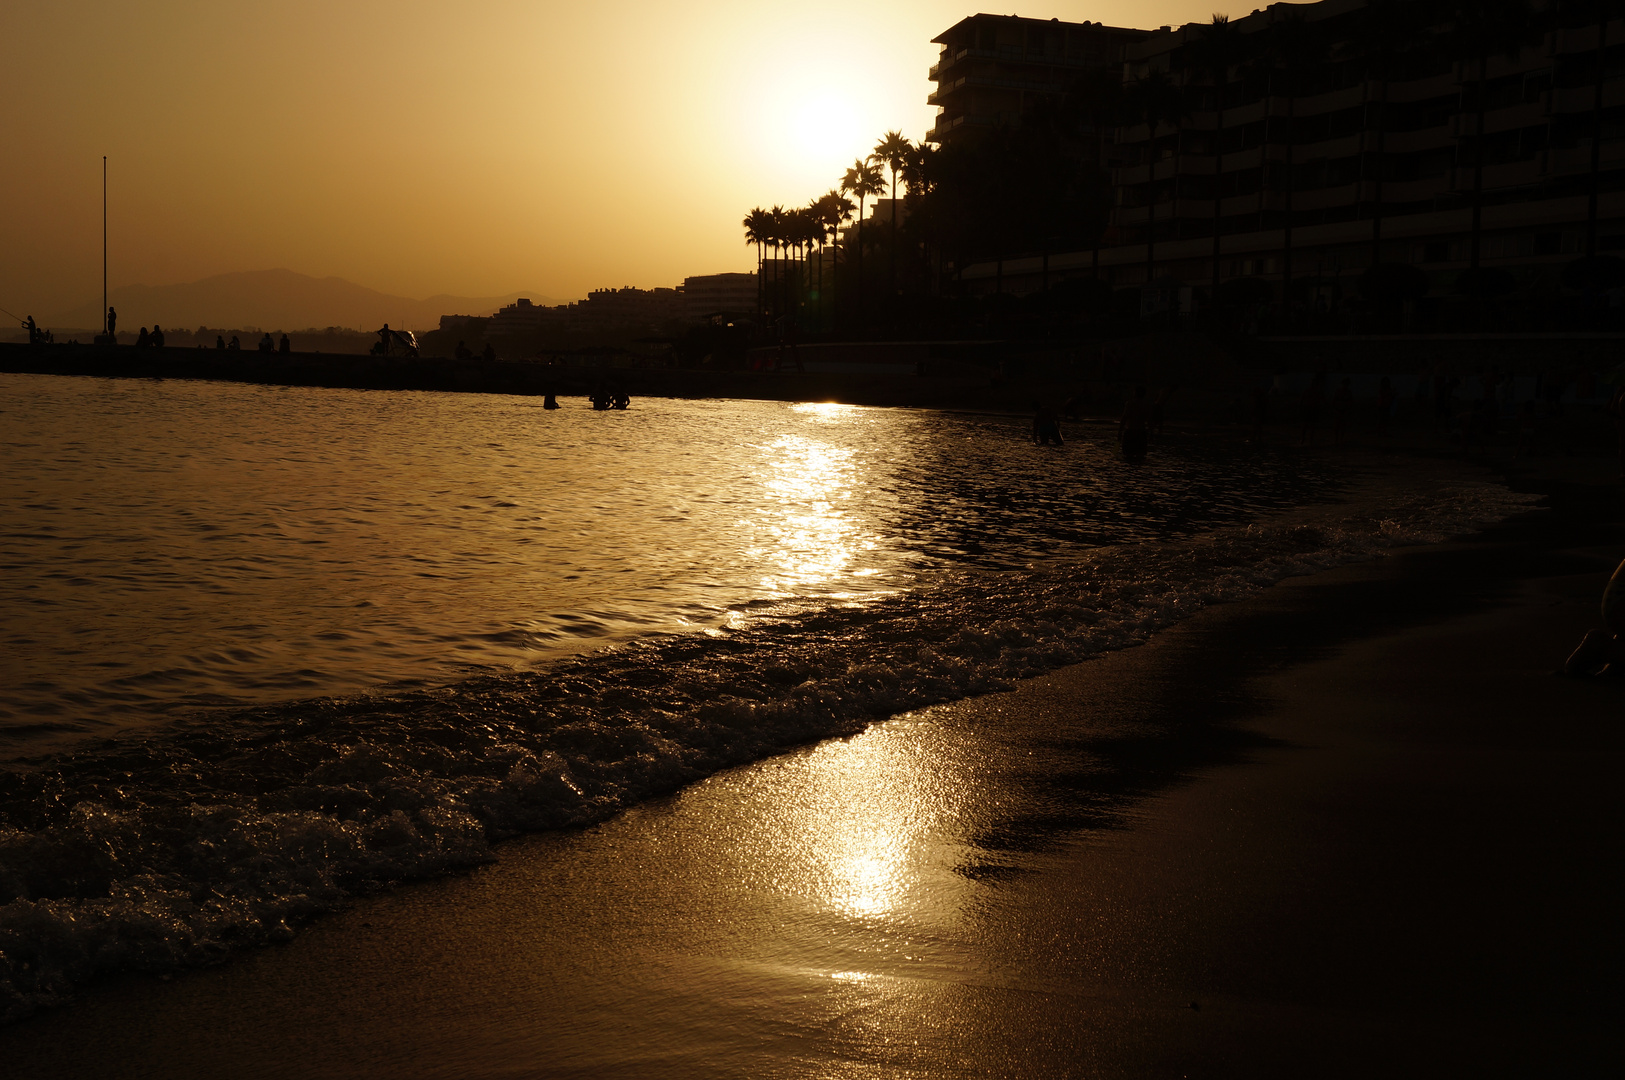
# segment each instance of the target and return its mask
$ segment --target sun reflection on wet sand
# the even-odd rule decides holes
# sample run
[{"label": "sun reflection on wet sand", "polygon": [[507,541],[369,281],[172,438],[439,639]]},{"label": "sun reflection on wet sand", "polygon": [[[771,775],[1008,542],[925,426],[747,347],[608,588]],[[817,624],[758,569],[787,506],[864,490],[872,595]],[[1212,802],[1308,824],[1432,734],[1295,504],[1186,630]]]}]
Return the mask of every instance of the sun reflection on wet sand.
[{"label": "sun reflection on wet sand", "polygon": [[912,921],[929,912],[941,922],[954,922],[967,895],[967,880],[952,871],[952,858],[944,859],[943,843],[958,831],[953,822],[966,793],[960,766],[952,760],[929,760],[932,751],[910,737],[916,725],[906,716],[884,729],[871,729],[858,739],[820,744],[795,760],[791,777],[776,782],[779,796],[764,812],[740,857],[740,874],[774,893],[796,897],[816,910],[865,922],[884,920],[906,912]]}]

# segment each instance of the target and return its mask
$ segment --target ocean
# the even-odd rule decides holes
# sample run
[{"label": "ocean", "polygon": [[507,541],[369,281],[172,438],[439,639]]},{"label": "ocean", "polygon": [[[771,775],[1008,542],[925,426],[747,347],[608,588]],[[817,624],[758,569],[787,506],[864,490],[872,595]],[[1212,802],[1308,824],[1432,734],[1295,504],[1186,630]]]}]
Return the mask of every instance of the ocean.
[{"label": "ocean", "polygon": [[1065,448],[1033,446],[1023,417],[747,401],[638,400],[626,412],[545,411],[537,398],[0,375],[0,1017],[14,1020],[113,970],[171,972],[278,939],[350,897],[489,860],[493,842],[527,831],[584,826],[716,772],[937,703],[1008,688],[1021,679],[1136,643],[1209,604],[1242,598],[1283,578],[1462,533],[1528,502],[1489,480],[1377,477],[1308,453],[1186,433],[1159,438],[1143,465],[1121,461],[1108,426],[1072,425]]}]

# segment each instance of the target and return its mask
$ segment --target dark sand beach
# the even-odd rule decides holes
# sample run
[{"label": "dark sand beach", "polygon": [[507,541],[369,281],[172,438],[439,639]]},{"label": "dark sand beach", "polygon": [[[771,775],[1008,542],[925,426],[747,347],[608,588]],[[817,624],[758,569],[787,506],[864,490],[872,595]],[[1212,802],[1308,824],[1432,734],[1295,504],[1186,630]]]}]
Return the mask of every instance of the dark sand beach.
[{"label": "dark sand beach", "polygon": [[1622,680],[1566,681],[1554,672],[1597,615],[1598,590],[1622,550],[1617,488],[1525,479],[1553,502],[1471,538],[1289,581],[1245,602],[1213,608],[1137,647],[1029,681],[1014,691],[921,710],[842,739],[731,771],[586,831],[516,840],[480,871],[359,902],[278,948],[168,982],[127,979],[0,1033],[6,1077],[759,1077],[1598,1076],[1618,1073],[1621,990]]}]

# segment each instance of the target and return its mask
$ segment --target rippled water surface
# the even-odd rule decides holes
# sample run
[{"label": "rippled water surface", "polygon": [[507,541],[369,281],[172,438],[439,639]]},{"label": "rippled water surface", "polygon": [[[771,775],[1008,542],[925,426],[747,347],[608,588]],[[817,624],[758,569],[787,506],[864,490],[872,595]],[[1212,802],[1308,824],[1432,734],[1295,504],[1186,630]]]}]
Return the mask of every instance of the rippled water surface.
[{"label": "rippled water surface", "polygon": [[6,477],[0,510],[0,729],[13,746],[75,731],[116,729],[180,707],[257,703],[415,683],[443,683],[477,671],[512,668],[645,633],[726,627],[757,611],[863,601],[920,587],[950,568],[1008,569],[1106,544],[1190,534],[1324,495],[1328,478],[1280,456],[1168,440],[1139,468],[1119,461],[1101,430],[1059,449],[1033,447],[1019,418],[745,401],[638,400],[628,412],[596,413],[576,403],[551,413],[530,398],[0,375],[0,421]]},{"label": "rippled water surface", "polygon": [[[703,777],[929,705],[1012,687],[1017,680],[1137,643],[1209,604],[1244,598],[1284,578],[1465,531],[1526,505],[1503,486],[1451,471],[1340,479],[1311,457],[1192,438],[1159,439],[1143,467],[1118,462],[1105,429],[1077,430],[1064,450],[1033,447],[1019,418],[732,401],[638,400],[629,412],[544,411],[530,398],[0,376],[0,1025],[71,997],[77,987],[115,970],[162,972],[216,962],[240,949],[287,938],[297,925],[360,894],[482,862],[503,836],[591,823]],[[885,836],[870,833],[851,849],[856,882],[841,901],[857,911],[884,909]]]}]

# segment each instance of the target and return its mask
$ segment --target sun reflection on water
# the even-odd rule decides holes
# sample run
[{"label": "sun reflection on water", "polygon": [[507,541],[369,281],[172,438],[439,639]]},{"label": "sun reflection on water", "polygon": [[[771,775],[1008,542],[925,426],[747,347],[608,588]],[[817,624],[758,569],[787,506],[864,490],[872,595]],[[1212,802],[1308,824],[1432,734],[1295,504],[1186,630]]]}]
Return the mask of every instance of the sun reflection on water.
[{"label": "sun reflection on water", "polygon": [[[806,434],[790,433],[764,445],[761,481],[767,499],[756,522],[758,542],[749,553],[772,571],[763,575],[762,587],[784,595],[838,585],[842,579],[872,577],[874,569],[857,565],[864,555],[880,547],[880,539],[866,524],[857,499],[868,484],[857,450]],[[841,423],[859,412],[855,407],[835,404],[799,404],[792,411],[818,424]]]}]

